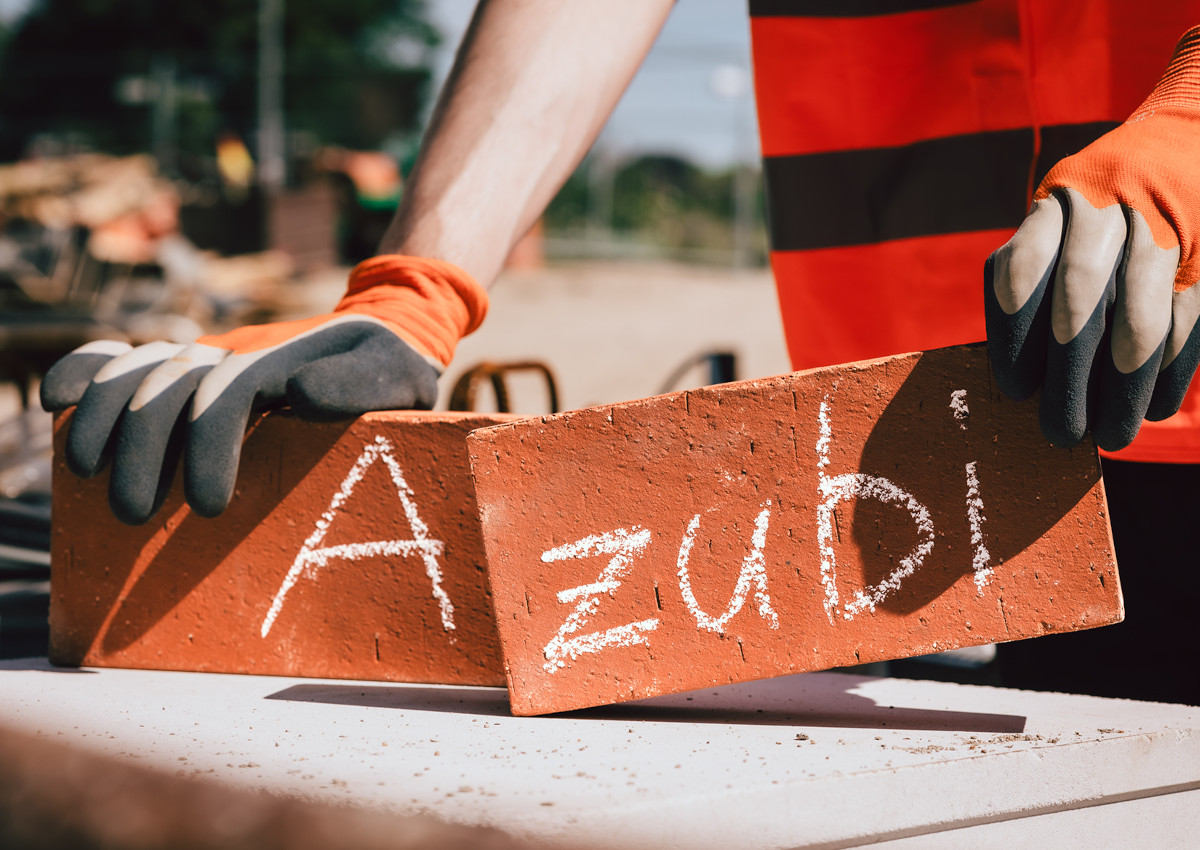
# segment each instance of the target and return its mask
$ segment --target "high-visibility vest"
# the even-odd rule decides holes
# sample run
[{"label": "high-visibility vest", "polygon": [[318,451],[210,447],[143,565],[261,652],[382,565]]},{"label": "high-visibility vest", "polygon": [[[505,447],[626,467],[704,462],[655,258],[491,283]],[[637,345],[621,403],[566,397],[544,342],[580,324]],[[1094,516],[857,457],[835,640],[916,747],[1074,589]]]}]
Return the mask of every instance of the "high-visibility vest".
[{"label": "high-visibility vest", "polygon": [[[1079,150],[1129,116],[1159,80],[1180,34],[1200,22],[1200,0],[1141,3],[1118,0],[749,0],[757,102],[767,193],[772,262],[790,356],[797,369],[984,340],[982,268],[988,255],[1011,237],[1029,209],[1033,191],[1054,162]],[[1126,460],[1200,462],[1200,393],[1194,385],[1180,413],[1161,423],[1145,423],[1134,445],[1113,456]]]}]

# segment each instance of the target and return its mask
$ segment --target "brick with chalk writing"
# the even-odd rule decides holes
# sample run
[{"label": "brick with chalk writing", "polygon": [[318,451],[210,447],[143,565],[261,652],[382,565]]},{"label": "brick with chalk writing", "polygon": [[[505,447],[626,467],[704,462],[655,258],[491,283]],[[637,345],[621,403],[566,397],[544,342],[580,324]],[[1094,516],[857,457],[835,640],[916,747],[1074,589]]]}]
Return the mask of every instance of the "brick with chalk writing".
[{"label": "brick with chalk writing", "polygon": [[179,479],[160,512],[145,526],[126,527],[107,510],[107,475],[81,481],[66,470],[62,454],[69,413],[57,420],[52,512],[51,661],[61,664],[489,685],[503,684],[498,644],[485,582],[484,557],[463,439],[470,429],[509,420],[512,416],[387,411],[340,423],[308,423],[281,412],[264,417],[247,437],[235,496],[226,511],[212,520],[193,514],[183,501]]},{"label": "brick with chalk writing", "polygon": [[1091,441],[1069,450],[1050,447],[1038,431],[1036,402],[1013,403],[994,389],[984,348],[965,346],[701,389],[482,429],[468,438],[511,703],[516,715],[546,713],[734,682],[1099,626],[1121,620],[1122,605],[1097,456]]}]

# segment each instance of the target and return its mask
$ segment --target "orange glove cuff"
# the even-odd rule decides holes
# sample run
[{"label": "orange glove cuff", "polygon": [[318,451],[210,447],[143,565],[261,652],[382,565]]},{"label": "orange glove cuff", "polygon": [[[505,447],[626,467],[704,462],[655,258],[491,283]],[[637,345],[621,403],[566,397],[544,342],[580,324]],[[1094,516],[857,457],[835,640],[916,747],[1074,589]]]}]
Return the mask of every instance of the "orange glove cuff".
[{"label": "orange glove cuff", "polygon": [[[445,366],[451,361],[458,340],[478,328],[487,314],[488,298],[485,289],[463,270],[448,262],[400,255],[382,255],[362,262],[351,271],[346,294],[334,309],[334,315],[354,313],[378,319],[425,357],[435,359]],[[245,353],[283,344],[330,321],[330,314],[300,320],[242,327],[224,334],[201,337],[198,342]]]},{"label": "orange glove cuff", "polygon": [[423,355],[437,359],[444,367],[450,363],[458,341],[479,327],[487,313],[488,301],[486,290],[461,268],[444,261],[398,255],[381,255],[362,262],[351,271],[346,295],[335,308],[334,313],[359,313],[375,317],[389,323],[401,337]]},{"label": "orange glove cuff", "polygon": [[1182,109],[1192,115],[1200,110],[1200,26],[1188,30],[1177,44],[1168,67],[1159,82],[1144,103],[1130,117],[1126,123],[1141,121],[1164,109]]},{"label": "orange glove cuff", "polygon": [[1175,284],[1177,290],[1187,289],[1200,278],[1200,164],[1194,155],[1200,135],[1200,27],[1195,27],[1183,35],[1164,75],[1144,103],[1124,123],[1077,154],[1061,161],[1051,170],[1036,191],[1033,200],[1042,200],[1067,187],[1079,191],[1097,210],[1120,203],[1142,214],[1158,246],[1167,250],[1180,247],[1180,265]]}]

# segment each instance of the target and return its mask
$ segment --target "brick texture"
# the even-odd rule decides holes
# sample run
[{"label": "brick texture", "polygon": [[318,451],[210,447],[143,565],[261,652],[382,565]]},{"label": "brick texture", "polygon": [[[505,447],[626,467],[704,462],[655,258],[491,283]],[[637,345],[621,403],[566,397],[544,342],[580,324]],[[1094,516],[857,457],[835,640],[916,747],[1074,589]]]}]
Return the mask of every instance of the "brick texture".
[{"label": "brick texture", "polygon": [[1014,403],[993,390],[985,349],[966,346],[702,389],[482,429],[467,437],[513,711],[520,715],[547,713],[741,681],[1105,625],[1122,619],[1122,605],[1096,450],[1090,442],[1069,450],[1051,448],[1040,435],[1035,402]]},{"label": "brick texture", "polygon": [[184,503],[179,475],[167,503],[149,523],[136,529],[119,523],[107,509],[107,475],[81,481],[67,470],[61,458],[69,412],[56,421],[52,548],[51,662],[60,664],[484,685],[503,685],[498,643],[485,580],[483,550],[463,439],[470,429],[514,418],[452,413],[390,412],[369,414],[352,422],[309,424],[281,412],[264,417],[247,437],[236,493],[228,510],[213,520],[193,515]]}]

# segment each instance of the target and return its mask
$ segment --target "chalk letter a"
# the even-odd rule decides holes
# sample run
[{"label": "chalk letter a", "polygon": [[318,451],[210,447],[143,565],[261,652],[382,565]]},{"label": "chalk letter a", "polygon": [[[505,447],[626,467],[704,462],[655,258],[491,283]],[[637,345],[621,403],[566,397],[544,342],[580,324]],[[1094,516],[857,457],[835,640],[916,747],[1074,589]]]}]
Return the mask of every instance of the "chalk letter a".
[{"label": "chalk letter a", "polygon": [[[414,494],[406,481],[388,440],[382,436],[376,436],[373,443],[367,445],[333,497],[328,508],[316,522],[314,530],[306,540],[279,588],[261,627],[261,637],[267,637],[288,593],[302,575],[311,578],[333,558],[352,560],[383,555],[396,556],[420,555],[431,583],[433,596],[438,603],[444,630],[449,633],[455,629],[453,604],[441,584],[442,575],[438,559],[444,552],[444,541],[430,538],[428,527],[419,516]],[[386,540],[354,543],[322,548],[321,544],[341,507],[373,463],[381,458],[388,469],[413,537],[408,540]]]}]

